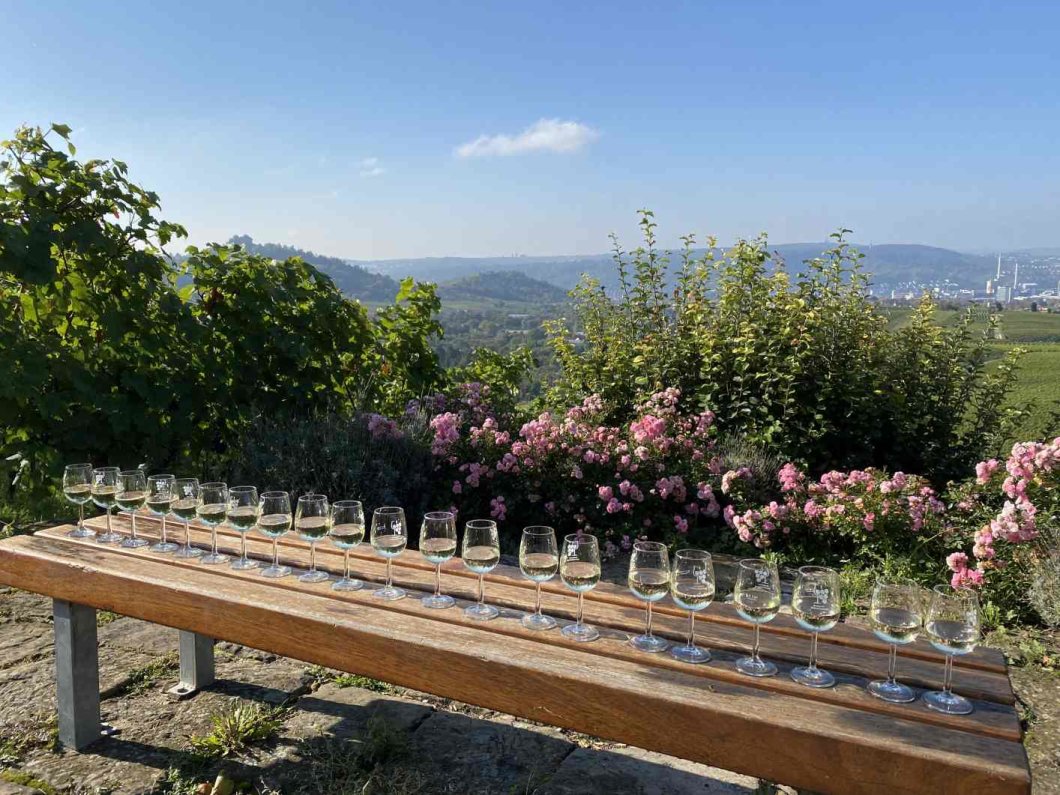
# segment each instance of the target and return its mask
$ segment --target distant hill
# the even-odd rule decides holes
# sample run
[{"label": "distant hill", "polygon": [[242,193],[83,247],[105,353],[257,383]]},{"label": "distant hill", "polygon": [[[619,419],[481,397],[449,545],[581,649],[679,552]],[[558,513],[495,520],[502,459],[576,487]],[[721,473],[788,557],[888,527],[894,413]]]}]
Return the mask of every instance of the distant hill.
[{"label": "distant hill", "polygon": [[[373,261],[360,261],[356,263],[364,268],[396,278],[411,276],[417,279],[444,282],[477,274],[516,271],[569,291],[584,273],[597,278],[609,289],[617,288],[617,276],[610,254],[564,256],[473,258],[452,257]],[[981,287],[994,271],[997,262],[993,257],[964,253],[948,249],[912,244],[854,245],[865,254],[864,266],[877,285],[895,285],[913,282],[923,284],[948,280],[965,287]],[[773,245],[769,247],[794,271],[800,271],[803,261],[819,256],[831,246],[828,242]]]},{"label": "distant hill", "polygon": [[519,271],[493,271],[470,275],[456,280],[439,284],[438,293],[444,304],[456,302],[479,302],[487,300],[543,305],[561,303],[568,298],[565,290],[553,284],[533,278]]},{"label": "distant hill", "polygon": [[318,254],[314,252],[282,244],[255,242],[249,235],[233,235],[227,243],[243,245],[248,251],[278,260],[283,260],[296,255],[330,277],[343,294],[368,302],[392,302],[399,289],[397,281],[389,276],[381,273],[371,271],[338,258]]}]

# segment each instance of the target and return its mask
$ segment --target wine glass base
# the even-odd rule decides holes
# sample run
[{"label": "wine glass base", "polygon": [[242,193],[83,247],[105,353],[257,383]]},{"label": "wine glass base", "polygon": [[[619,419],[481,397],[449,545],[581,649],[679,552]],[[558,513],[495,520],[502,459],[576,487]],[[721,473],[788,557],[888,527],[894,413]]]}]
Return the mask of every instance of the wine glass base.
[{"label": "wine glass base", "polygon": [[835,678],[830,672],[817,668],[811,668],[808,666],[802,666],[791,669],[791,678],[796,682],[809,687],[818,688],[825,688],[832,687],[835,683]]},{"label": "wine glass base", "polygon": [[262,576],[270,578],[280,578],[288,576],[293,572],[289,566],[275,565],[271,565],[261,570],[260,572]]},{"label": "wine glass base", "polygon": [[777,669],[776,665],[769,661],[758,658],[750,657],[745,657],[738,660],[735,664],[736,669],[740,672],[749,676],[761,678],[773,676],[777,673]]},{"label": "wine glass base", "polygon": [[406,592],[402,589],[395,586],[387,586],[373,592],[373,596],[384,600],[385,601],[395,601],[406,597]]},{"label": "wine glass base", "polygon": [[561,633],[564,636],[579,642],[590,642],[600,638],[600,633],[595,627],[584,624],[570,624],[562,628]]},{"label": "wine glass base", "polygon": [[233,560],[230,567],[234,570],[251,570],[259,567],[258,561],[247,558],[240,558]]},{"label": "wine glass base", "polygon": [[654,636],[644,635],[640,635],[630,638],[630,645],[642,652],[657,653],[662,652],[669,648],[669,643],[663,639]]},{"label": "wine glass base", "polygon": [[477,604],[465,608],[464,615],[469,618],[474,620],[485,621],[496,618],[499,614],[499,610],[495,606],[484,604]]},{"label": "wine glass base", "polygon": [[96,532],[90,528],[85,527],[83,528],[76,528],[68,532],[67,535],[74,538],[91,538],[96,536]]},{"label": "wine glass base", "polygon": [[309,571],[304,573],[298,577],[298,581],[306,583],[315,583],[324,582],[329,579],[329,575],[323,571],[318,570],[316,571]]},{"label": "wine glass base", "polygon": [[705,663],[711,660],[710,652],[693,645],[671,647],[670,652],[671,656],[686,663],[699,664]]},{"label": "wine glass base", "polygon": [[888,702],[895,703],[908,703],[915,700],[915,694],[913,690],[907,686],[898,682],[894,682],[885,680],[872,681],[867,687],[868,692],[874,696]]},{"label": "wine glass base", "polygon": [[362,589],[365,585],[362,581],[351,578],[341,578],[331,585],[332,590],[341,591],[354,591]]},{"label": "wine glass base", "polygon": [[140,538],[125,537],[120,543],[120,546],[124,548],[139,548],[148,546],[150,542],[146,539]]},{"label": "wine glass base", "polygon": [[178,545],[170,542],[159,542],[150,546],[151,551],[159,553],[170,553],[174,552],[178,549]]},{"label": "wine glass base", "polygon": [[938,691],[925,692],[922,697],[927,706],[933,710],[947,714],[956,715],[970,714],[973,710],[973,705],[969,700],[957,694]]},{"label": "wine glass base", "polygon": [[425,607],[436,609],[445,609],[451,607],[455,604],[455,600],[450,596],[442,594],[443,595],[431,595],[422,597],[421,602]]},{"label": "wine glass base", "polygon": [[225,563],[229,560],[229,556],[221,553],[210,553],[202,556],[200,560],[201,563],[206,564],[213,565]]},{"label": "wine glass base", "polygon": [[203,550],[196,547],[181,547],[175,554],[175,558],[192,559],[200,557],[203,555]]},{"label": "wine glass base", "polygon": [[123,537],[120,533],[114,532],[104,532],[106,533],[96,535],[96,541],[103,544],[110,543],[119,543]]},{"label": "wine glass base", "polygon": [[530,613],[523,616],[520,623],[526,628],[539,631],[549,630],[557,627],[557,622],[551,616],[535,613]]}]

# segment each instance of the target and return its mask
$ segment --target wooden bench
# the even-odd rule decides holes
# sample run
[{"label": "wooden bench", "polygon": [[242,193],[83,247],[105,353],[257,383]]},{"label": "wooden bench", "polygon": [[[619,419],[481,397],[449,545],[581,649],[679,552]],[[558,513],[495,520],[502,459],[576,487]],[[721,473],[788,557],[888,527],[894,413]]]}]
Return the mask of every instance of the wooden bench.
[{"label": "wooden bench", "polygon": [[[502,609],[500,618],[485,623],[466,619],[461,609],[429,610],[416,597],[433,588],[433,566],[412,550],[395,560],[394,581],[416,592],[401,601],[383,602],[365,590],[338,593],[323,584],[303,584],[294,577],[271,581],[257,574],[67,536],[68,526],[0,541],[0,582],[54,598],[60,740],[81,749],[100,736],[95,609],[103,609],[180,629],[181,685],[191,691],[212,682],[212,639],[220,639],[538,721],[821,793],[943,793],[1017,795],[1030,792],[1030,775],[1005,661],[998,651],[984,647],[956,661],[954,689],[976,702],[971,716],[948,716],[931,711],[921,702],[897,706],[869,696],[864,685],[886,671],[887,648],[862,628],[845,624],[821,636],[820,663],[837,675],[837,687],[820,691],[795,684],[788,676],[792,665],[805,663],[810,637],[784,614],[762,629],[762,654],[780,665],[779,676],[757,680],[736,673],[732,662],[746,652],[752,633],[728,604],[713,604],[697,623],[698,639],[713,652],[713,662],[696,666],[636,651],[625,641],[643,627],[644,607],[623,589],[605,582],[585,597],[585,620],[601,629],[602,638],[588,645],[569,641],[556,630],[541,633],[523,629],[518,618],[533,604],[533,587],[513,567],[500,567],[487,577],[486,600]],[[943,657],[919,641],[901,650],[899,678],[919,688],[940,687]],[[442,587],[463,605],[475,599],[476,578],[455,559],[443,566]],[[543,610],[558,618],[573,619],[577,599],[559,583],[545,584]],[[656,606],[656,633],[677,641],[684,637],[686,614],[667,603]],[[384,562],[364,545],[354,552],[354,574],[370,584],[384,580]],[[308,546],[291,535],[281,541],[281,558],[291,566],[306,568]],[[322,542],[316,557],[324,569],[341,572],[341,553]],[[265,559],[272,544],[252,532],[248,540],[250,555]],[[218,544],[229,553],[238,550],[238,535],[221,527]],[[157,522],[138,517],[138,532],[157,536]],[[193,544],[207,546],[209,530],[192,525]],[[127,530],[127,519],[117,518],[116,527]]]}]

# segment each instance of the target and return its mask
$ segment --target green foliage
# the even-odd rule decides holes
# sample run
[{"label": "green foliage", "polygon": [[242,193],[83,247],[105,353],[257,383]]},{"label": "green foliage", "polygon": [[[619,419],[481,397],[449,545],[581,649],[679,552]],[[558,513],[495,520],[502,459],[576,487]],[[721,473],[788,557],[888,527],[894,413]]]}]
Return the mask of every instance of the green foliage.
[{"label": "green foliage", "polygon": [[203,757],[216,758],[236,756],[247,750],[253,745],[265,742],[273,738],[282,727],[288,711],[280,707],[269,707],[258,704],[244,704],[224,713],[211,716],[211,729],[207,734],[190,736],[189,742],[193,751]]},{"label": "green foliage", "polygon": [[717,414],[720,429],[765,445],[816,470],[872,465],[925,473],[942,479],[964,468],[1002,439],[1011,414],[1002,407],[1013,378],[1013,360],[986,376],[987,341],[973,336],[969,320],[947,329],[933,322],[934,307],[926,298],[907,325],[894,331],[870,300],[858,253],[846,243],[846,229],[833,235],[834,247],[793,277],[769,256],[765,237],[740,242],[722,255],[712,239],[702,256],[694,256],[694,238],[686,236],[677,268],[657,247],[653,214],[642,210],[640,221],[646,243],[629,255],[614,245],[620,290],[611,297],[596,280],[586,280],[571,294],[585,343],[578,342],[568,324],[556,320],[550,326],[551,342],[564,371],[552,399],[568,405],[586,393],[600,394],[615,418],[626,419],[647,395],[674,385]]},{"label": "green foliage", "polygon": [[529,348],[520,347],[505,354],[485,348],[479,348],[473,351],[470,361],[465,366],[451,369],[449,373],[451,381],[455,384],[477,382],[487,386],[492,410],[506,416],[514,413],[523,386],[537,363],[533,353]]}]

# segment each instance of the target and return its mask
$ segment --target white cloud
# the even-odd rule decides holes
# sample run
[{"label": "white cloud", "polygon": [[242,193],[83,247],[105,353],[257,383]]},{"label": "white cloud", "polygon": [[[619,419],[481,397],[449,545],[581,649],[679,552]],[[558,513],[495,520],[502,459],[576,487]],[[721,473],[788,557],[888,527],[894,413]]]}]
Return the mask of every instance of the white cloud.
[{"label": "white cloud", "polygon": [[359,163],[359,176],[368,178],[380,176],[387,171],[381,166],[378,158],[374,157],[368,157],[363,159]]},{"label": "white cloud", "polygon": [[599,133],[587,125],[578,122],[555,119],[541,119],[517,135],[483,135],[456,148],[455,153],[460,158],[499,156],[508,156],[532,152],[544,152],[567,153],[576,151],[598,138]]}]

